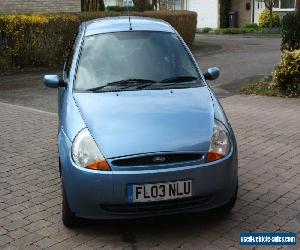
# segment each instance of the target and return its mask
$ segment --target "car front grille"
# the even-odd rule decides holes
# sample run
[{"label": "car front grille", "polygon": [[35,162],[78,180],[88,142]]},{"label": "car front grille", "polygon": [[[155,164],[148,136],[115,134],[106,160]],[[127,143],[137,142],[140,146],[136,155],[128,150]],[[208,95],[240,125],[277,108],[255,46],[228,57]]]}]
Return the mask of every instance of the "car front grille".
[{"label": "car front grille", "polygon": [[204,196],[198,196],[180,199],[168,201],[147,202],[143,203],[121,204],[105,204],[99,205],[102,209],[110,213],[117,214],[144,214],[158,212],[162,212],[166,211],[170,212],[173,210],[179,210],[197,207],[202,206],[206,204],[213,199],[213,195],[208,195]]},{"label": "car front grille", "polygon": [[142,156],[139,156],[128,158],[113,160],[112,163],[113,165],[121,167],[128,166],[138,166],[157,165],[166,164],[179,163],[184,162],[195,161],[203,159],[203,155],[200,153],[177,153],[175,154],[158,154]]}]

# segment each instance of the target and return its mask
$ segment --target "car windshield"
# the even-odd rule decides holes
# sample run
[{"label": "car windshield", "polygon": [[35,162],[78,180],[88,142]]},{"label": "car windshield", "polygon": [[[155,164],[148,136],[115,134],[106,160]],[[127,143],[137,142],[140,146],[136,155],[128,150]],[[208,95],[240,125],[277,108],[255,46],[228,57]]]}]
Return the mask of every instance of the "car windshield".
[{"label": "car windshield", "polygon": [[134,90],[143,88],[147,89],[168,88],[182,88],[199,86],[203,85],[202,81],[195,66],[186,50],[176,34],[163,32],[129,31],[125,32],[109,33],[90,36],[85,38],[83,45],[79,63],[77,73],[74,89],[82,91],[88,90],[99,91],[111,91],[124,89],[129,90]]}]

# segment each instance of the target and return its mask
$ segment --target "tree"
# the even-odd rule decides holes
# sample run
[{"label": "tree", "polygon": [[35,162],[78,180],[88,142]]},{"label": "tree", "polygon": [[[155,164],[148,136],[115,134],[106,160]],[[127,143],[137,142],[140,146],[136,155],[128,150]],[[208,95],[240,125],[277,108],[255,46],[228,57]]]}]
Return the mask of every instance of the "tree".
[{"label": "tree", "polygon": [[133,0],[134,4],[134,7],[136,11],[143,12],[143,11],[152,9],[150,4],[149,1],[150,0]]},{"label": "tree", "polygon": [[152,0],[152,6],[154,10],[157,10],[158,8],[158,0]]},{"label": "tree", "polygon": [[103,0],[81,0],[81,10],[84,11],[103,11],[105,10],[105,6]]},{"label": "tree", "polygon": [[296,0],[295,5],[295,7],[296,11],[300,12],[300,0]]},{"label": "tree", "polygon": [[[269,26],[270,30],[273,28],[273,9],[277,1],[278,4],[278,1],[274,0],[258,0],[258,2],[262,2],[264,3],[266,8],[269,10],[270,22]],[[298,1],[300,0],[296,0]]]}]

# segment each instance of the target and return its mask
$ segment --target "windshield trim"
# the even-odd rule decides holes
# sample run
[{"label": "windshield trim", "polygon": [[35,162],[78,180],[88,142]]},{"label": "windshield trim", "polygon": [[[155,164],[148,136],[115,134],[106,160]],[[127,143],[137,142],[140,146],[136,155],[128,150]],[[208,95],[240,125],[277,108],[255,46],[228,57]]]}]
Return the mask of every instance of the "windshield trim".
[{"label": "windshield trim", "polygon": [[73,90],[73,93],[83,93],[96,94],[111,93],[130,92],[150,91],[168,91],[184,89],[201,88],[206,86],[207,85],[203,85],[197,84],[199,85],[194,84],[186,87],[184,86],[180,87],[178,86],[174,88],[172,88],[169,86],[165,88],[155,88],[153,87],[141,89],[120,89],[108,90],[104,90],[93,92],[95,91],[81,90]]}]

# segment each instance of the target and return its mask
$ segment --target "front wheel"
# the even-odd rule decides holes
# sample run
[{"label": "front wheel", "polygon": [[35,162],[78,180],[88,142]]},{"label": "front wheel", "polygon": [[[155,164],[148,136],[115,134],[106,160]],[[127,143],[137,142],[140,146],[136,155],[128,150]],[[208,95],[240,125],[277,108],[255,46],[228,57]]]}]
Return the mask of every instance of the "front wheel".
[{"label": "front wheel", "polygon": [[220,212],[225,213],[229,213],[233,208],[234,207],[237,200],[238,188],[238,183],[237,183],[235,192],[234,196],[230,199],[228,203],[225,204],[219,208],[218,209]]},{"label": "front wheel", "polygon": [[62,186],[62,221],[65,226],[69,228],[73,228],[79,225],[80,223],[80,219],[77,217],[75,215],[71,210],[68,203],[65,191],[64,190],[63,183]]}]

